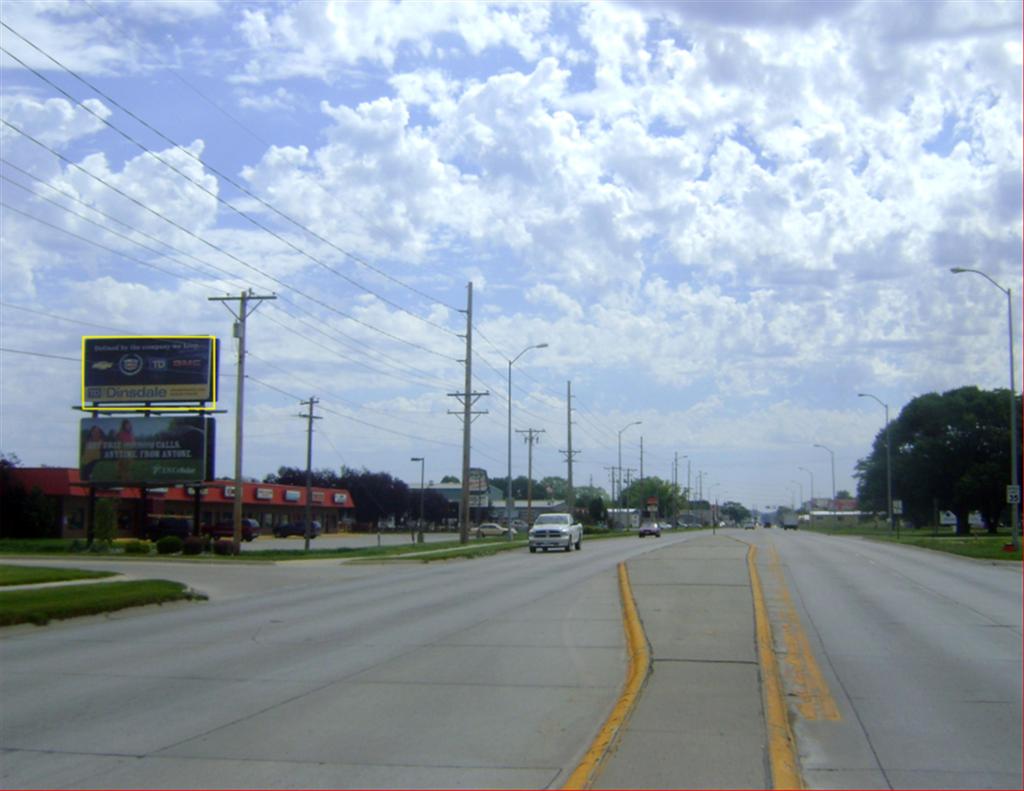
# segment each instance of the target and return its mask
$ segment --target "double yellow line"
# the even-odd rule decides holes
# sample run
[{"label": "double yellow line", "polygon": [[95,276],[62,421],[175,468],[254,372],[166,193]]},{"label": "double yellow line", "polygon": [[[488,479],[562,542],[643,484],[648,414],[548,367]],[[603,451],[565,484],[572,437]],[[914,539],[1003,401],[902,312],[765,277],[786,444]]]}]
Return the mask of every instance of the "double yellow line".
[{"label": "double yellow line", "polygon": [[[789,720],[782,676],[774,648],[771,626],[756,560],[757,546],[748,545],[747,562],[753,597],[756,639],[761,676],[772,785],[773,789],[804,789],[798,758],[795,739]],[[629,659],[626,682],[616,705],[577,767],[562,788],[575,790],[588,788],[617,736],[627,721],[649,673],[651,662],[649,645],[639,618],[625,562],[618,565],[619,587]],[[781,592],[784,641],[787,647],[787,660],[801,702],[799,708],[801,715],[808,719],[839,720],[840,716],[811,650],[788,591],[776,550],[771,546],[769,560]]]}]

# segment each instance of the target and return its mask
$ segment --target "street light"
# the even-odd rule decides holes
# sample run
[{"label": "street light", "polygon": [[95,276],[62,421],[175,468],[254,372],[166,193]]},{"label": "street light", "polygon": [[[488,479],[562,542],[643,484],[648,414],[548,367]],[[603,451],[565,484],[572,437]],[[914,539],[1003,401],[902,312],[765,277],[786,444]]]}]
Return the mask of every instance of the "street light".
[{"label": "street light", "polygon": [[834,452],[826,446],[819,444],[814,444],[814,447],[820,448],[825,450],[830,454],[831,462],[832,497],[831,501],[833,522],[833,528],[835,528],[836,508],[835,483],[835,467]]},{"label": "street light", "polygon": [[423,543],[424,500],[424,479],[425,457],[413,457],[409,460],[415,462],[420,462],[421,470],[420,508],[418,537],[418,543]]},{"label": "street light", "polygon": [[511,484],[512,478],[511,474],[512,454],[512,368],[513,364],[527,352],[534,349],[548,348],[547,342],[526,347],[517,355],[508,361],[508,375],[507,379],[508,391],[507,401],[508,423],[507,446],[507,477],[506,510],[507,534],[508,540],[512,541],[512,508],[513,502]]},{"label": "street light", "polygon": [[814,480],[813,473],[809,469],[802,467],[797,468],[807,473],[810,477],[810,492],[809,494],[810,510],[813,510],[814,504]]},{"label": "street light", "polygon": [[[873,399],[884,407],[885,413],[886,451],[887,506],[888,520],[890,524],[890,531],[895,530],[895,524],[893,504],[892,481],[891,452],[891,436],[888,404],[882,401],[877,396],[867,393],[858,393],[858,397],[865,397]],[[897,531],[897,539],[900,537]]]},{"label": "street light", "polygon": [[642,421],[638,420],[628,424],[618,431],[618,498],[615,504],[619,506],[623,505],[618,501],[621,499],[622,489],[622,459],[621,440],[623,432],[632,426],[642,424]]},{"label": "street light", "polygon": [[803,505],[803,494],[802,483],[795,480],[791,480],[790,483],[797,485],[799,488],[799,506],[796,510],[802,509]]},{"label": "street light", "polygon": [[985,272],[975,269],[958,267],[954,267],[949,270],[955,274],[967,272],[977,274],[983,277],[1005,294],[1007,298],[1007,309],[1009,336],[1010,417],[1010,462],[1011,484],[1012,489],[1016,494],[1011,498],[1008,493],[1007,501],[1011,500],[1012,544],[1016,551],[1020,549],[1020,535],[1019,510],[1020,492],[1017,465],[1017,439],[1015,382],[1014,361],[1014,327],[1012,315],[1012,298],[1011,289],[1003,287]]}]

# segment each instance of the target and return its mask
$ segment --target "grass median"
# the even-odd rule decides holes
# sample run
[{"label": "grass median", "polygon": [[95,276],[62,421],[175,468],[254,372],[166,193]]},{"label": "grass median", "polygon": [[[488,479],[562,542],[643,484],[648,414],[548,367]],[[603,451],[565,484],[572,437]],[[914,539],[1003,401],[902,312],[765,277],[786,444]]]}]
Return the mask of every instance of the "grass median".
[{"label": "grass median", "polygon": [[28,623],[43,625],[52,620],[58,620],[180,600],[199,600],[207,598],[192,591],[181,583],[161,580],[134,581],[72,585],[28,590],[0,591],[0,626]]},{"label": "grass median", "polygon": [[114,576],[114,572],[59,568],[0,565],[0,587],[91,579],[98,579]]},{"label": "grass median", "polygon": [[983,560],[1022,561],[1022,553],[1020,549],[1009,551],[1005,548],[1012,542],[1009,532],[1001,532],[994,535],[988,533],[966,536],[958,535],[946,528],[939,530],[934,528],[906,529],[901,530],[899,537],[883,523],[876,527],[873,523],[848,522],[831,525],[800,528],[828,535],[858,536],[878,541],[923,548]]}]

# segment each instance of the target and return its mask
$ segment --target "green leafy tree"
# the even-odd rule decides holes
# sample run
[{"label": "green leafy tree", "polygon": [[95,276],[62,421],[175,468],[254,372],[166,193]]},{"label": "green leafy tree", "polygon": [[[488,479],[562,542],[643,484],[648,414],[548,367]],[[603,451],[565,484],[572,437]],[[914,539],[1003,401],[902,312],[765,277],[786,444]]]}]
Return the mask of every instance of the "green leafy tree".
[{"label": "green leafy tree", "polygon": [[460,479],[456,476],[452,475],[446,475],[441,479],[441,483],[460,483]]},{"label": "green leafy tree", "polygon": [[103,547],[112,544],[117,534],[117,501],[111,498],[101,498],[96,501],[94,513],[93,541]]},{"label": "green leafy tree", "polygon": [[407,484],[386,473],[363,470],[361,471],[346,470],[345,476],[340,479],[340,487],[349,491],[355,503],[355,513],[357,521],[365,523],[377,523],[383,518],[391,516],[402,518],[411,512],[414,503],[418,515],[418,497],[414,500]]},{"label": "green leafy tree", "polygon": [[738,524],[746,521],[751,517],[751,512],[746,507],[736,502],[730,501],[721,505],[719,509],[720,514]]},{"label": "green leafy tree", "polygon": [[[1009,450],[1009,393],[1006,389],[986,391],[970,385],[943,393],[924,394],[910,401],[891,424],[893,497],[902,501],[904,514],[919,526],[935,519],[935,510],[950,510],[956,517],[958,535],[969,535],[968,514],[974,510],[980,510],[990,532],[994,532],[1001,513],[1005,508],[1005,487],[1008,482]],[[857,463],[858,495],[862,508],[886,511],[886,435],[883,427],[876,436],[870,455]],[[1020,412],[1020,396],[1016,396],[1016,409]]]},{"label": "green leafy tree", "polygon": [[646,505],[649,498],[654,497],[658,499],[657,516],[664,519],[671,514],[675,514],[682,510],[685,502],[681,491],[677,485],[654,476],[632,482],[623,492],[627,508],[640,508],[646,513]]},{"label": "green leafy tree", "polygon": [[[304,486],[306,482],[306,472],[304,468],[281,466],[276,473],[271,473],[264,478],[264,482],[268,483],[295,486]],[[345,488],[340,485],[341,475],[328,468],[310,470],[311,486],[330,488]]]},{"label": "green leafy tree", "polygon": [[604,500],[600,497],[590,497],[588,507],[588,514],[592,523],[603,523],[607,518],[607,508]]}]

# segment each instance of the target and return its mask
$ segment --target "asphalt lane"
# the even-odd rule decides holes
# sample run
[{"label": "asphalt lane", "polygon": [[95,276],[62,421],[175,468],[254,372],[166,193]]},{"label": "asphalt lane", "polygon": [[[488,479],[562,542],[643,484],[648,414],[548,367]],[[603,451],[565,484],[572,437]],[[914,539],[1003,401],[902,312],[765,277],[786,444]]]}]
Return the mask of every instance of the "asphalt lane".
[{"label": "asphalt lane", "polygon": [[[759,564],[775,632],[776,650],[789,688],[791,709],[805,779],[812,788],[1022,788],[1022,581],[1020,564],[988,563],[913,548],[805,532],[785,532],[772,529],[740,536],[759,545]],[[803,646],[794,633],[802,627],[808,641]]]},{"label": "asphalt lane", "polygon": [[2,782],[5,787],[121,788],[126,787],[557,787],[574,767],[619,694],[626,660],[615,568],[618,562],[694,536],[683,534],[660,539],[585,541],[581,553],[504,553],[490,558],[434,564],[355,566],[332,560],[266,565],[179,564],[73,561],[81,567],[112,567],[144,576],[177,579],[211,594],[210,601],[4,631],[0,652]]}]

